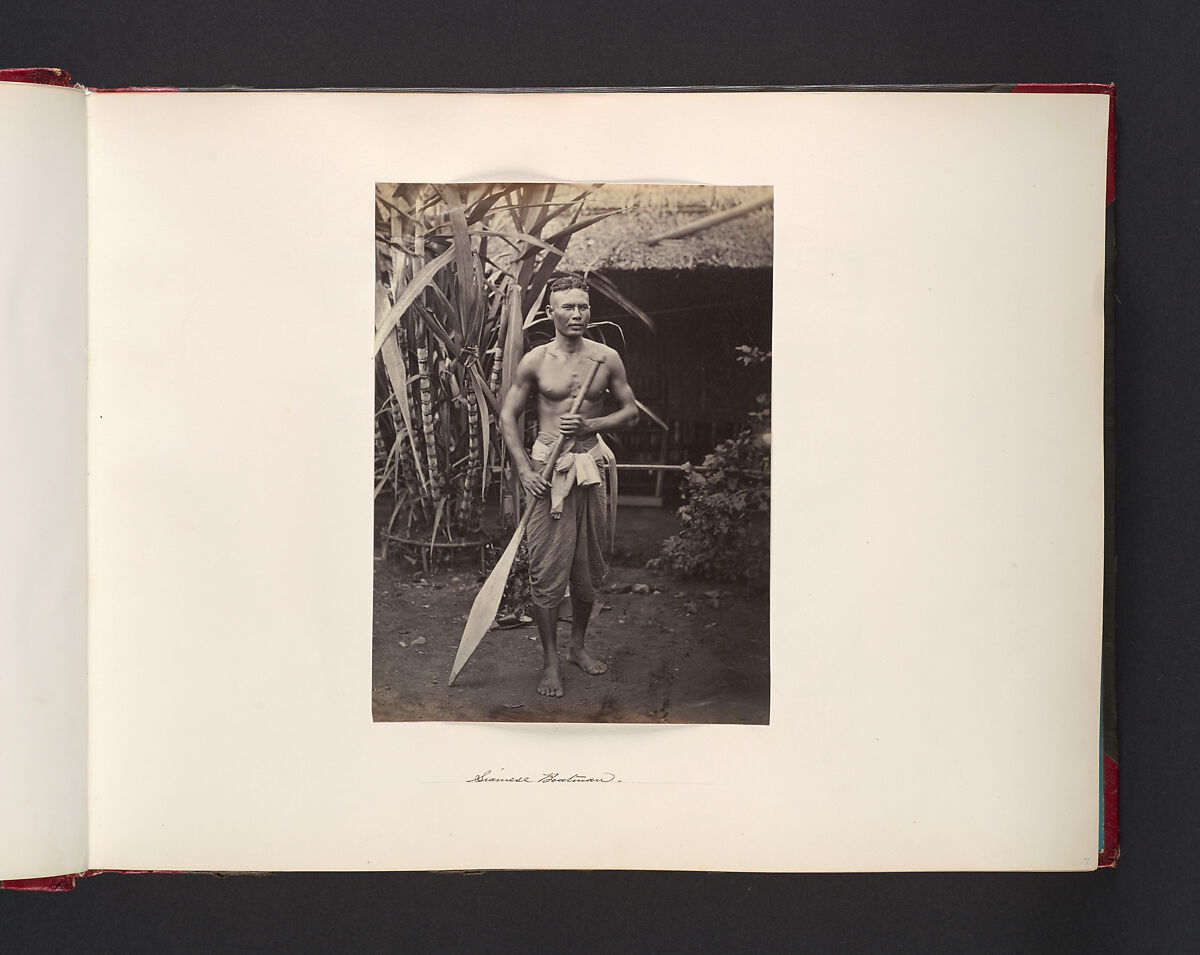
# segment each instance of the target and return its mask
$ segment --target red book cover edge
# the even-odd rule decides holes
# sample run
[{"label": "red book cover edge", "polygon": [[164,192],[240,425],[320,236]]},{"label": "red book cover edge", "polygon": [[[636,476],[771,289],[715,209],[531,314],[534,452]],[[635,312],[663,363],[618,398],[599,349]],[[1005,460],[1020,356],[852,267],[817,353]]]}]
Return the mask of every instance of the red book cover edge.
[{"label": "red book cover edge", "polygon": [[[1098,867],[1114,867],[1119,856],[1118,797],[1119,763],[1115,756],[1105,752],[1102,756],[1102,834],[1098,862]],[[1115,201],[1115,86],[1111,84],[1030,84],[1015,84],[1010,92],[1023,93],[1106,93],[1110,97],[1109,113],[1106,205]],[[48,891],[69,891],[74,888],[77,878],[108,872],[143,873],[156,870],[88,870],[82,873],[20,880],[0,880],[0,889]],[[0,68],[0,81],[28,83],[64,87],[74,86],[71,74],[58,68]],[[125,87],[109,89],[93,89],[92,92],[175,92],[177,87]]]}]

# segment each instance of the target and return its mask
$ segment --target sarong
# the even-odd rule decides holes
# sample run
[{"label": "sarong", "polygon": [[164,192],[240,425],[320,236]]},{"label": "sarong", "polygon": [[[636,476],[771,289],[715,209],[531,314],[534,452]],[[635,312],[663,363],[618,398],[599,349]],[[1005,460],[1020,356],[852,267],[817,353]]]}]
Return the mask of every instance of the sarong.
[{"label": "sarong", "polygon": [[[561,475],[575,471],[568,465],[555,473],[560,485],[553,496],[550,492],[533,500],[526,533],[530,560],[531,599],[536,607],[554,610],[562,603],[569,582],[573,598],[592,603],[609,568],[603,550],[608,537],[608,504],[603,475],[598,475],[598,483],[587,486],[576,484],[566,485]],[[568,463],[567,454],[589,455],[598,464],[604,464],[612,454],[595,435],[589,435],[568,446],[560,460],[560,465]],[[558,434],[540,433],[530,456],[535,463],[545,462]],[[552,513],[561,493],[561,516],[555,518]]]}]

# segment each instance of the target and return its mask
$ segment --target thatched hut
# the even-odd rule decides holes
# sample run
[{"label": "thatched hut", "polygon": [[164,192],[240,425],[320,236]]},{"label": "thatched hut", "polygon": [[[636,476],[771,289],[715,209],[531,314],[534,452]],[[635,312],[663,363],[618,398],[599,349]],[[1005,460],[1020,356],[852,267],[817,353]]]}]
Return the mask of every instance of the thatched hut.
[{"label": "thatched hut", "polygon": [[[663,186],[608,184],[597,188],[587,199],[582,216],[619,210],[573,237],[562,266],[573,271],[601,271],[656,322],[655,334],[636,323],[621,320],[625,343],[607,337],[622,352],[636,395],[667,422],[667,431],[644,418],[639,429],[618,435],[622,462],[698,463],[717,442],[735,433],[757,407],[756,396],[771,388],[766,368],[748,369],[737,361],[738,345],[771,348],[773,219],[771,186]],[[621,487],[652,502],[669,496],[674,482],[660,480],[653,472],[629,472]],[[623,318],[604,298],[593,295],[593,322]],[[698,227],[681,238],[660,237]],[[729,214],[723,221],[707,224],[720,213]]]}]

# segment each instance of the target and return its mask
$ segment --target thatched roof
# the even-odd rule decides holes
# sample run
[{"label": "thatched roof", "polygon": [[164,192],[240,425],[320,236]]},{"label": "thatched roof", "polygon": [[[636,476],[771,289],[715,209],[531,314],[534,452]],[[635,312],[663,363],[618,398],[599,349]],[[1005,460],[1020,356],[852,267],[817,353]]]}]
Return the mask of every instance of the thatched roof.
[{"label": "thatched roof", "polygon": [[735,186],[608,184],[597,187],[585,202],[582,217],[618,209],[615,214],[586,228],[571,239],[562,267],[580,272],[594,269],[629,270],[712,268],[769,268],[773,260],[773,207],[769,205],[685,237],[649,244],[647,240],[711,215],[772,196],[770,186]]}]

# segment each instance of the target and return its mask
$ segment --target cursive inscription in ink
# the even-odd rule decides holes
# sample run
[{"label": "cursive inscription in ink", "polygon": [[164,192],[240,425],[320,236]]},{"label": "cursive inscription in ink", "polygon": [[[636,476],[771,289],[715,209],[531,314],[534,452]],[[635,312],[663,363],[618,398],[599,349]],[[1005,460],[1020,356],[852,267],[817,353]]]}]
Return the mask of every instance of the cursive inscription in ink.
[{"label": "cursive inscription in ink", "polygon": [[477,783],[620,783],[613,773],[605,772],[597,774],[575,773],[565,774],[556,772],[538,773],[528,775],[508,773],[502,768],[496,771],[488,769],[469,778],[466,782]]}]

